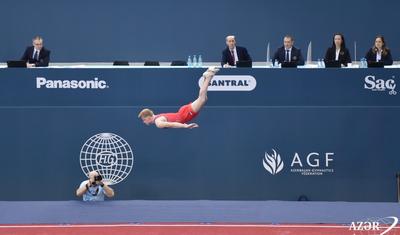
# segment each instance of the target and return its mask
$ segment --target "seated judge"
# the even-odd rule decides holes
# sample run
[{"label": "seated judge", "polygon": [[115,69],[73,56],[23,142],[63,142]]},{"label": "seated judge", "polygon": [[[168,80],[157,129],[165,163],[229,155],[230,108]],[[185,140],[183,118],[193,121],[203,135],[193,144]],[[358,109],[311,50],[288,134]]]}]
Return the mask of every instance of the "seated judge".
[{"label": "seated judge", "polygon": [[296,62],[298,66],[299,65],[304,65],[304,59],[302,55],[301,50],[293,46],[294,44],[294,39],[292,36],[288,35],[284,37],[284,46],[280,47],[275,53],[273,58],[273,62],[278,61],[279,64],[282,64],[284,62]]},{"label": "seated judge", "polygon": [[236,46],[236,43],[235,36],[231,35],[226,37],[226,42],[227,48],[222,51],[222,55],[221,64],[224,68],[235,66],[237,61],[250,61],[252,60],[246,48],[242,47]]},{"label": "seated judge", "polygon": [[366,57],[365,57],[368,62],[383,62],[384,65],[392,65],[393,61],[392,56],[390,50],[386,45],[384,37],[380,35],[378,35],[377,37],[376,35],[374,46],[367,52]]},{"label": "seated judge", "polygon": [[341,65],[347,67],[347,64],[352,62],[350,54],[348,49],[346,48],[344,36],[340,33],[336,33],[333,38],[332,47],[328,48],[325,55],[324,61],[326,62],[339,61]]},{"label": "seated judge", "polygon": [[27,67],[46,67],[49,65],[50,57],[50,51],[43,47],[43,39],[39,36],[37,36],[33,38],[32,42],[33,46],[27,47],[21,60],[25,61],[27,63]]}]

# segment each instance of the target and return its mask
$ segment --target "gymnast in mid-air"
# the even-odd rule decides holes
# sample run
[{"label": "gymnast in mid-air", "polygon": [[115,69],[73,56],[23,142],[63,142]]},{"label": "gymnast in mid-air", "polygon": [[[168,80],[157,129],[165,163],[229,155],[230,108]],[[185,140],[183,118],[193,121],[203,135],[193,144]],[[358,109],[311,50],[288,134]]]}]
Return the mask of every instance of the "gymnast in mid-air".
[{"label": "gymnast in mid-air", "polygon": [[207,100],[207,95],[208,87],[212,79],[219,69],[215,67],[209,67],[206,72],[203,73],[204,80],[200,88],[198,98],[194,101],[181,107],[178,112],[174,113],[168,113],[154,114],[152,110],[148,109],[144,109],[139,113],[138,117],[142,119],[143,123],[147,125],[155,124],[159,128],[186,128],[191,129],[199,127],[199,125],[195,123],[188,123],[197,116],[202,108],[205,104]]}]

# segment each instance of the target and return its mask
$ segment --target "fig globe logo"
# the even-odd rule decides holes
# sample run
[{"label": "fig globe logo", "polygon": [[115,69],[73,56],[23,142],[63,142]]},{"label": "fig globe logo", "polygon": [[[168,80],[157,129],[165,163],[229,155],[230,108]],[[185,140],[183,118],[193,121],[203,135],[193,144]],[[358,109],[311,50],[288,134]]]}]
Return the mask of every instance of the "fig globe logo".
[{"label": "fig globe logo", "polygon": [[83,172],[88,176],[90,171],[97,171],[108,184],[113,185],[123,181],[130,173],[133,167],[134,158],[132,150],[129,144],[121,137],[112,133],[99,133],[89,138],[82,147],[80,153],[80,165]]},{"label": "fig globe logo", "polygon": [[110,151],[103,151],[97,154],[96,155],[96,163],[101,166],[104,167],[110,167],[116,164],[117,160],[117,155]]},{"label": "fig globe logo", "polygon": [[279,154],[273,149],[273,154],[271,154],[271,155],[266,152],[265,151],[265,155],[263,159],[263,165],[264,167],[270,174],[275,175],[282,171],[284,166],[284,164]]}]

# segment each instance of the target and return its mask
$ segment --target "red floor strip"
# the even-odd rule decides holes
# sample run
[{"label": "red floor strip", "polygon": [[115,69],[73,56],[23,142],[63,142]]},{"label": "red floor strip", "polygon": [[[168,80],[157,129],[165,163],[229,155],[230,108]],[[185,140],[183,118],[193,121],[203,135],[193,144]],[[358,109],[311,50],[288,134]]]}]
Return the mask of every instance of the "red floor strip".
[{"label": "red floor strip", "polygon": [[[117,235],[121,234],[138,235],[212,235],[216,234],[221,235],[363,235],[377,235],[383,233],[386,227],[382,227],[379,231],[351,231],[348,226],[342,225],[316,225],[311,224],[295,225],[274,225],[252,224],[107,224],[101,225],[0,225],[0,235],[88,235],[92,234],[99,235]],[[400,228],[399,226],[384,234],[391,235],[400,235]]]}]

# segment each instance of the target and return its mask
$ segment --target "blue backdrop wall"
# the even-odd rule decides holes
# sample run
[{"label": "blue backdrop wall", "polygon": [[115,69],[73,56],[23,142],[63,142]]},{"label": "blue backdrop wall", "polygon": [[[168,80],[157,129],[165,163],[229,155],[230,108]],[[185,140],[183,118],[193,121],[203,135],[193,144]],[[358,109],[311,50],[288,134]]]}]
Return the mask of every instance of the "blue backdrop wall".
[{"label": "blue backdrop wall", "polygon": [[169,61],[176,59],[186,59],[189,54],[202,54],[205,61],[219,61],[221,50],[225,47],[224,39],[227,34],[235,34],[239,44],[248,48],[254,60],[261,61],[265,60],[267,42],[271,42],[271,47],[274,51],[280,45],[285,34],[295,35],[297,46],[305,50],[309,41],[313,41],[314,49],[313,60],[322,57],[326,49],[331,43],[332,34],[337,31],[344,32],[353,57],[353,41],[358,41],[358,60],[372,44],[376,34],[386,35],[388,46],[393,49],[394,58],[398,60],[400,53],[400,35],[393,25],[397,18],[400,2],[396,0],[338,0],[334,1],[296,0],[279,1],[275,0],[253,0],[249,1],[233,0],[207,0],[197,1],[175,0],[164,1],[128,0],[113,1],[105,0],[64,0],[60,1],[44,0],[32,1],[24,0],[18,1],[6,0],[1,2],[0,15],[2,29],[0,61],[19,58],[27,45],[31,45],[31,38],[35,35],[42,35],[48,48],[52,50],[52,62],[109,61],[120,59],[132,61],[154,60]]},{"label": "blue backdrop wall", "polygon": [[[257,83],[253,91],[210,91],[207,105],[195,120],[201,127],[193,130],[162,130],[144,125],[137,117],[138,112],[146,106],[157,112],[171,112],[196,98],[199,88],[197,84],[204,69],[162,69],[0,69],[0,150],[2,187],[8,192],[0,194],[0,200],[69,200],[78,199],[74,194],[77,187],[85,178],[80,166],[81,148],[90,137],[99,133],[109,132],[117,134],[126,140],[132,148],[134,159],[133,170],[124,181],[114,186],[117,199],[199,200],[295,200],[304,193],[311,200],[334,201],[396,201],[396,173],[400,171],[398,135],[400,131],[400,95],[390,95],[391,88],[398,91],[395,85],[400,75],[397,69],[223,69],[218,75],[229,75],[228,79],[237,79],[244,75],[254,77],[246,84]],[[71,80],[90,81],[95,78],[108,84],[101,89],[87,89],[47,88],[39,82],[44,78],[48,81],[61,80],[67,83]],[[283,169],[271,172],[264,165],[266,153],[271,155],[276,150],[284,164]],[[381,91],[365,90],[365,77],[387,82],[385,86],[379,85]],[[117,155],[119,152],[107,145],[107,151]],[[105,151],[93,151],[101,157]],[[310,172],[323,173],[310,176]],[[295,153],[300,156],[294,160]]]}]

